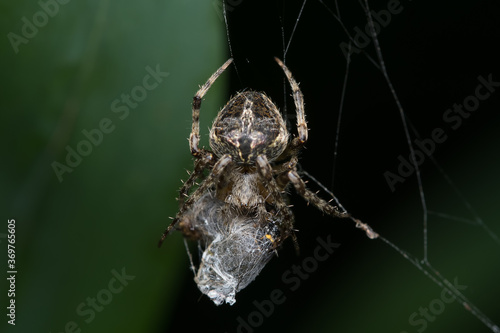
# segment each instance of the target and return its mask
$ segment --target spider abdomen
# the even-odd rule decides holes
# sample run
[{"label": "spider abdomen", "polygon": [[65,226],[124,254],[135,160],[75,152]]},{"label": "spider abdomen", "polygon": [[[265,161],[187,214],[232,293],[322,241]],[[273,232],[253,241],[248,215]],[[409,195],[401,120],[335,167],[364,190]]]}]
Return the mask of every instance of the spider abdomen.
[{"label": "spider abdomen", "polygon": [[254,210],[258,206],[264,204],[263,196],[259,193],[258,176],[256,173],[234,173],[231,182],[232,184],[230,193],[226,196],[225,201],[228,204],[238,209],[248,211]]}]

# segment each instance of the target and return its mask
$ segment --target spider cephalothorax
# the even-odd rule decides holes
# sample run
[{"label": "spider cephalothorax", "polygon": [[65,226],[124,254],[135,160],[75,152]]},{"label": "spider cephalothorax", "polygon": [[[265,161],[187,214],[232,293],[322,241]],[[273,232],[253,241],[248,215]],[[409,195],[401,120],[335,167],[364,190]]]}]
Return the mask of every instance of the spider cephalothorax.
[{"label": "spider cephalothorax", "polygon": [[[210,145],[213,152],[198,147],[199,141],[199,115],[202,98],[214,82],[231,63],[231,58],[223,64],[198,91],[194,97],[192,110],[193,120],[190,141],[191,152],[195,159],[194,171],[180,189],[178,213],[161,238],[160,244],[175,226],[188,238],[199,241],[203,252],[196,273],[195,280],[200,290],[218,305],[223,303],[234,304],[236,293],[248,285],[260,272],[283,241],[290,236],[296,241],[293,231],[294,217],[287,203],[286,190],[290,183],[305,200],[329,215],[347,218],[348,213],[342,212],[307,189],[296,168],[298,153],[308,139],[305,117],[303,95],[289,70],[279,59],[274,58],[283,70],[291,86],[297,114],[297,135],[291,140],[283,119],[276,105],[262,92],[244,91],[234,96],[219,113],[210,132]],[[199,179],[200,185],[192,190]]]}]

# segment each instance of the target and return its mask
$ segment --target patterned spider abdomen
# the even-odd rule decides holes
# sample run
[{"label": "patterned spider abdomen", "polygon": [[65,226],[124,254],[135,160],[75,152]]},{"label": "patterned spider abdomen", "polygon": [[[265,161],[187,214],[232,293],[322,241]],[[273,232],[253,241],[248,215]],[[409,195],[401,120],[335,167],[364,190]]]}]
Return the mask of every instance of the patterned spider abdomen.
[{"label": "patterned spider abdomen", "polygon": [[220,157],[226,154],[230,154],[235,162],[245,164],[254,164],[255,158],[259,155],[266,155],[269,161],[276,159],[284,150],[288,143],[288,133],[284,122],[277,108],[271,100],[263,93],[252,91],[245,91],[239,93],[230,100],[220,112],[214,123],[210,132],[210,145],[215,154]]}]

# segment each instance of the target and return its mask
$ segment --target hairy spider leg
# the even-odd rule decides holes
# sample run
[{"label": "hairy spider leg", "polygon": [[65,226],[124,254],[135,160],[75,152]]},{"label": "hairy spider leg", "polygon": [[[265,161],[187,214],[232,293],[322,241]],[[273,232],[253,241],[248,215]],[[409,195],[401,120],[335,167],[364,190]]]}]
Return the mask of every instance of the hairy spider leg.
[{"label": "hairy spider leg", "polygon": [[207,153],[200,156],[195,162],[194,171],[190,174],[189,178],[185,181],[183,185],[179,191],[179,199],[178,197],[179,207],[181,207],[184,205],[184,201],[192,187],[193,187],[198,179],[202,177],[203,173],[205,169],[211,170],[215,162],[215,158],[214,158],[213,154],[207,151]]},{"label": "hairy spider leg", "polygon": [[[189,200],[190,204],[187,206],[184,202],[185,198],[196,181],[203,173],[206,168],[210,169],[215,163],[214,155],[210,152],[204,149],[199,149],[199,118],[202,99],[216,79],[220,76],[231,63],[234,59],[230,58],[214,73],[211,76],[203,86],[202,85],[193,98],[192,107],[192,128],[189,140],[191,153],[198,161],[195,165],[195,170],[181,188],[179,194],[179,200],[180,210],[174,219],[161,236],[158,246],[160,247],[167,235],[175,226],[183,212],[192,204],[193,200]],[[193,194],[200,193],[199,188]],[[204,182],[205,183],[208,181],[208,177]],[[198,194],[197,199],[202,195]]]},{"label": "hairy spider leg", "polygon": [[291,156],[295,155],[304,145],[308,139],[308,131],[307,124],[305,118],[304,104],[304,100],[303,95],[300,89],[298,84],[293,77],[291,72],[286,66],[279,58],[275,57],[275,60],[284,72],[288,80],[292,90],[292,94],[294,101],[297,117],[297,126],[298,136],[292,140],[285,151],[279,159],[282,159]]},{"label": "hairy spider leg", "polygon": [[306,188],[306,184],[304,182],[298,174],[296,170],[292,170],[287,173],[287,175],[290,181],[293,185],[298,194],[304,198],[307,202],[312,204],[321,211],[331,216],[336,217],[343,218],[347,218],[351,217],[349,213],[339,211],[338,207],[330,205],[327,201],[319,197],[317,194]]},{"label": "hairy spider leg", "polygon": [[293,77],[290,71],[280,59],[275,58],[276,61],[283,70],[289,82],[291,87],[297,114],[297,126],[298,136],[292,140],[287,148],[279,159],[283,159],[292,156],[288,164],[284,163],[276,173],[278,173],[275,183],[281,188],[285,188],[290,181],[298,194],[304,198],[307,202],[312,204],[320,210],[334,217],[346,218],[351,216],[349,214],[339,211],[338,207],[330,205],[326,200],[322,199],[306,187],[305,183],[299,176],[296,168],[297,160],[296,154],[304,145],[308,138],[308,130],[305,118],[304,103],[303,95],[298,84]]},{"label": "hairy spider leg", "polygon": [[208,176],[200,185],[195,191],[186,201],[180,208],[179,211],[174,219],[171,223],[166,229],[160,239],[158,246],[160,247],[164,240],[168,234],[175,226],[182,216],[192,205],[192,204],[200,199],[204,193],[208,191],[213,185],[217,183],[218,178],[221,176],[228,166],[232,161],[231,155],[227,154],[219,159]]},{"label": "hairy spider leg", "polygon": [[208,153],[204,150],[200,150],[198,146],[200,134],[199,133],[199,121],[200,111],[202,99],[216,79],[220,76],[231,63],[234,59],[230,58],[214,73],[212,75],[203,86],[202,85],[193,98],[192,109],[192,129],[189,140],[190,144],[191,154],[196,157]]}]

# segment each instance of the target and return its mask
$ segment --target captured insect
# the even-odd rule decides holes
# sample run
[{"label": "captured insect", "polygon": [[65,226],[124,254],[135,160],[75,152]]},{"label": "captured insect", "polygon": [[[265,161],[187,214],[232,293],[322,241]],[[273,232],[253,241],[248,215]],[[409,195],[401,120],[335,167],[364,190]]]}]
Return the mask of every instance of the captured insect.
[{"label": "captured insect", "polygon": [[[352,218],[347,212],[322,199],[308,189],[297,171],[298,154],[308,139],[308,130],[305,118],[303,94],[289,70],[281,60],[274,58],[285,74],[291,87],[296,111],[297,125],[297,135],[291,138],[281,114],[276,106],[265,93],[247,90],[238,93],[227,102],[214,121],[209,136],[211,151],[199,147],[199,117],[202,99],[212,85],[231,63],[232,59],[226,61],[195,94],[192,105],[192,129],[189,140],[191,152],[195,159],[193,171],[180,189],[179,200],[179,211],[160,239],[159,247],[173,228],[180,230],[187,239],[198,241],[202,259],[196,269],[192,263],[198,288],[217,305],[225,303],[232,305],[236,302],[235,295],[254,280],[283,242],[290,236],[297,249],[297,242],[293,227],[294,217],[287,202],[286,192],[291,183],[299,195],[322,211],[334,217]],[[372,239],[377,235],[366,225],[356,220],[357,227],[363,228]]]}]

